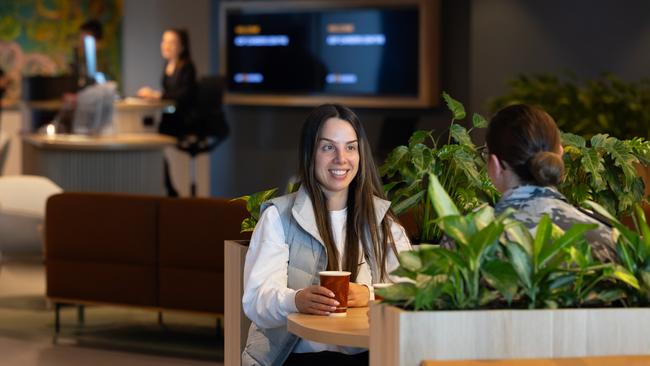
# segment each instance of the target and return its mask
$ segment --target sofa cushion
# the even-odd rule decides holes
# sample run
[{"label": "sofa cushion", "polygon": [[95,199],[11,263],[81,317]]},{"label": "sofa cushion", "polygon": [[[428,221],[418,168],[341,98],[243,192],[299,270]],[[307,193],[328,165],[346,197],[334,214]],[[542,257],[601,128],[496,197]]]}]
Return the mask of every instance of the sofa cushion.
[{"label": "sofa cushion", "polygon": [[46,259],[82,260],[89,262],[109,262],[117,264],[140,264],[155,265],[157,258],[157,208],[159,198],[147,196],[87,193],[64,193],[50,197],[47,204],[46,219]]},{"label": "sofa cushion", "polygon": [[161,268],[159,274],[159,306],[165,308],[208,312],[213,313],[224,313],[224,273],[222,272],[200,270],[169,268]]},{"label": "sofa cushion", "polygon": [[243,201],[231,201],[227,199],[181,199],[168,198],[160,200],[159,217],[159,263],[161,267],[169,267],[224,272],[224,240],[237,239],[250,239],[250,234],[240,234],[241,221],[248,215]]},{"label": "sofa cushion", "polygon": [[74,300],[91,301],[142,306],[157,306],[157,284],[156,280],[157,272],[156,267],[152,266],[106,263],[72,261],[49,259],[46,263],[46,280],[47,296]]}]

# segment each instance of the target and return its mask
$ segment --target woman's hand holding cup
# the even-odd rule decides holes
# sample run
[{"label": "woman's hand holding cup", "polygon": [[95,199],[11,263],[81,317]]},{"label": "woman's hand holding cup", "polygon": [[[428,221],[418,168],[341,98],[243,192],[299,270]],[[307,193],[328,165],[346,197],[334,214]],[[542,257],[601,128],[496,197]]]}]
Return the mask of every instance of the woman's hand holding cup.
[{"label": "woman's hand holding cup", "polygon": [[314,285],[297,291],[295,298],[295,303],[299,312],[303,313],[321,315],[329,315],[340,305],[332,291],[322,286]]}]

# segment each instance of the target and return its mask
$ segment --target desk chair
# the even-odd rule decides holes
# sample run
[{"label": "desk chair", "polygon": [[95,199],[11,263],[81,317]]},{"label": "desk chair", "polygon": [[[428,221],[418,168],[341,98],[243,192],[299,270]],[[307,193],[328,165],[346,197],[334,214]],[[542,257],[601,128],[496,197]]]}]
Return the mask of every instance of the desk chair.
[{"label": "desk chair", "polygon": [[223,78],[218,76],[208,76],[200,79],[197,88],[197,103],[188,120],[184,133],[178,138],[177,148],[189,154],[191,158],[190,174],[191,180],[190,192],[192,197],[196,197],[196,156],[202,153],[209,152],[218,146],[229,135],[229,130],[222,107],[222,98],[224,83]]}]

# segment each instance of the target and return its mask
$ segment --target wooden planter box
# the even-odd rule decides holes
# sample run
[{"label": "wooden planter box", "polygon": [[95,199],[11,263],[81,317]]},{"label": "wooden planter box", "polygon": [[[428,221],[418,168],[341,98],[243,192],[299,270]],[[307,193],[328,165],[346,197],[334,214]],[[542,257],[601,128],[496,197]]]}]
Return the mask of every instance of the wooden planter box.
[{"label": "wooden planter box", "polygon": [[458,360],[532,358],[550,358],[619,355],[637,355],[650,354],[650,308],[613,308],[591,309],[451,311],[405,311],[392,306],[377,304],[370,307],[370,365],[417,366],[423,360]]},{"label": "wooden planter box", "polygon": [[237,240],[226,240],[224,243],[224,353],[224,365],[237,366],[241,366],[241,355],[245,346],[248,334],[248,330],[251,322],[245,315],[242,307],[243,285],[243,272],[249,241]]}]

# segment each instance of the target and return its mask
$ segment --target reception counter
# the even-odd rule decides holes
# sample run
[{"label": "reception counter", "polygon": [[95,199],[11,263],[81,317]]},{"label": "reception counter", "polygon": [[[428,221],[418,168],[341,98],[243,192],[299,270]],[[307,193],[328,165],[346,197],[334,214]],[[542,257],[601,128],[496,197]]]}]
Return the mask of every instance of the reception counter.
[{"label": "reception counter", "polygon": [[[153,132],[157,131],[156,122],[160,120],[161,113],[166,109],[174,105],[173,101],[165,100],[148,100],[140,98],[126,98],[115,101],[114,106],[114,113],[112,129],[110,132],[118,134],[126,133],[149,132]],[[53,113],[61,110],[64,106],[64,102],[59,99],[55,100],[48,100],[20,102],[25,116],[23,121],[32,121],[31,115],[35,110],[40,111],[49,111]],[[24,131],[30,131],[34,128],[28,124],[24,126]],[[148,126],[143,122],[147,119],[151,121]]]},{"label": "reception counter", "polygon": [[22,165],[23,174],[41,175],[49,178],[66,191],[93,192],[111,192],[160,195],[164,194],[163,183],[163,148],[175,145],[175,139],[164,135],[145,133],[97,136],[73,135],[50,135],[28,134],[22,135],[23,154]]}]

